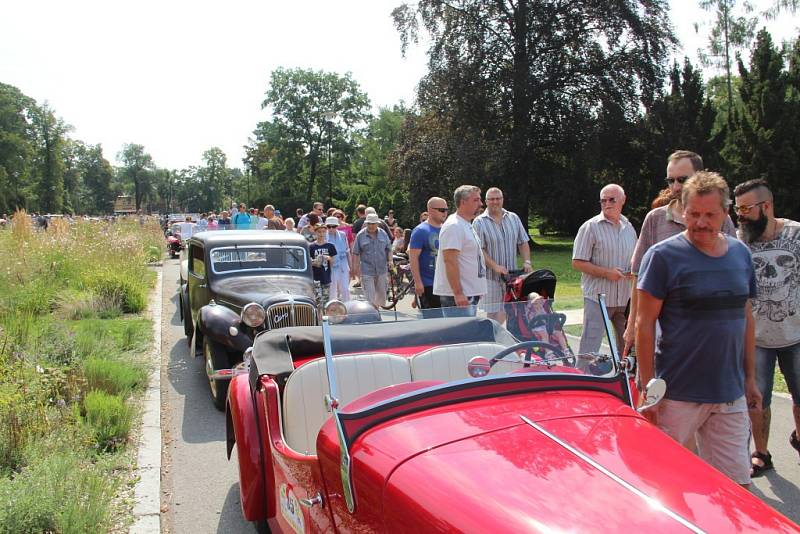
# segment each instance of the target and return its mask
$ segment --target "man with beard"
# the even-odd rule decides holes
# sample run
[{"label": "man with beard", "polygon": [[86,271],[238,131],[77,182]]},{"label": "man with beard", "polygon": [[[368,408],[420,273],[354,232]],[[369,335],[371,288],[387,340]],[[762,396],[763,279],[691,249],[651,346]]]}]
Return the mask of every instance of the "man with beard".
[{"label": "man with beard", "polygon": [[771,415],[770,406],[776,360],[792,395],[795,429],[789,437],[790,445],[800,453],[798,438],[800,431],[800,315],[798,311],[798,292],[800,281],[800,223],[787,219],[777,219],[774,214],[773,195],[766,181],[758,179],[739,184],[734,191],[736,202],[735,208],[740,225],[739,236],[749,247],[752,253],[759,295],[752,301],[755,320],[756,368],[756,380],[763,398],[762,409],[750,409],[750,414],[755,450],[752,455],[751,476],[757,477],[774,467],[768,448]]},{"label": "man with beard", "polygon": [[439,253],[436,259],[433,287],[434,294],[439,296],[443,315],[448,316],[476,315],[478,302],[487,290],[485,261],[480,240],[471,223],[480,212],[483,205],[478,187],[469,185],[461,185],[454,192],[454,203],[457,212],[448,216],[439,233]]},{"label": "man with beard", "polygon": [[[671,200],[667,205],[653,209],[645,217],[637,243],[631,261],[632,286],[633,290],[631,295],[629,317],[635,317],[638,305],[638,296],[636,289],[637,278],[643,256],[654,244],[680,233],[686,229],[686,224],[682,214],[684,209],[681,199],[683,184],[694,174],[703,169],[703,162],[701,157],[696,153],[686,150],[678,150],[669,156],[665,181],[671,193]],[[633,320],[628,320],[623,337],[625,342],[622,356],[627,356],[634,343],[635,335],[635,325]],[[723,233],[735,237],[735,228],[730,217],[726,215],[722,228]]]}]

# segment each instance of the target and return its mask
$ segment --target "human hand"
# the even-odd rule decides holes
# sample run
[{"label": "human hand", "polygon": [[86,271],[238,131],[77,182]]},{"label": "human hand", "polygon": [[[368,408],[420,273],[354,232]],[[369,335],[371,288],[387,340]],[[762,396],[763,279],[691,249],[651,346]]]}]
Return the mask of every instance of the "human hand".
[{"label": "human hand", "polygon": [[416,295],[421,297],[424,293],[424,287],[421,280],[417,281],[416,279],[414,282],[414,290]]},{"label": "human hand", "polygon": [[634,321],[629,317],[628,323],[623,334],[624,346],[621,357],[626,357],[629,353],[635,342],[635,334]]},{"label": "human hand", "polygon": [[618,281],[626,278],[626,274],[622,270],[618,268],[609,268],[606,273],[606,278],[611,281]]},{"label": "human hand", "polygon": [[465,307],[469,306],[469,301],[465,295],[463,294],[457,294],[459,295],[454,295],[456,306],[461,307]]},{"label": "human hand", "polygon": [[745,384],[745,393],[748,410],[755,410],[759,411],[762,410],[762,395],[754,379],[746,379]]},{"label": "human hand", "polygon": [[525,273],[529,273],[533,271],[532,266],[530,263],[524,263],[523,266],[523,270]]},{"label": "human hand", "polygon": [[497,265],[494,269],[495,272],[499,275],[507,275],[509,270],[505,267],[501,265]]}]

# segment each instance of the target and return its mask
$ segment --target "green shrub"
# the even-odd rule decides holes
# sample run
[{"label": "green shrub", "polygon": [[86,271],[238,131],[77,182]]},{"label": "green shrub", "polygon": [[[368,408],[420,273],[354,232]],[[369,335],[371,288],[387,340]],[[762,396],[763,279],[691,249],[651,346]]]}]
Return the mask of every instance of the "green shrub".
[{"label": "green shrub", "polygon": [[86,281],[87,287],[93,291],[101,301],[106,303],[110,306],[116,304],[124,313],[137,313],[144,310],[147,302],[148,287],[144,280],[136,280],[131,273],[102,271],[91,273]]},{"label": "green shrub", "polygon": [[131,391],[144,387],[147,382],[147,373],[143,367],[130,362],[112,359],[90,358],[84,362],[84,373],[89,391],[98,390],[114,395],[127,396]]},{"label": "green shrub", "polygon": [[81,458],[73,451],[41,447],[41,451],[30,454],[35,460],[14,478],[0,478],[0,533],[5,534],[57,532],[62,533],[91,533],[108,531],[111,499],[117,487],[117,481],[106,478],[101,468]]},{"label": "green shrub", "polygon": [[102,451],[111,451],[115,450],[124,444],[129,434],[133,416],[133,411],[120,396],[110,395],[103,391],[90,391],[84,399],[85,421],[92,431],[96,447]]}]

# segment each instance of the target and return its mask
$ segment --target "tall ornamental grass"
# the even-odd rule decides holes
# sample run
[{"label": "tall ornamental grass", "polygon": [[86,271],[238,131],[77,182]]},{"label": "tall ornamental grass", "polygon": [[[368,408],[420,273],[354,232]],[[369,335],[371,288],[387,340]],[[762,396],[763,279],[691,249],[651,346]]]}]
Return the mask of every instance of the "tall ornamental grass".
[{"label": "tall ornamental grass", "polygon": [[155,277],[146,264],[159,260],[165,239],[155,221],[140,226],[138,221],[84,222],[53,221],[47,231],[35,229],[24,212],[16,213],[10,229],[0,230],[0,253],[5,260],[0,268],[0,504],[0,532],[104,532],[112,514],[113,496],[128,471],[119,468],[135,418],[135,394],[145,387],[148,370],[142,355],[151,343],[151,322],[136,315],[143,311]]}]

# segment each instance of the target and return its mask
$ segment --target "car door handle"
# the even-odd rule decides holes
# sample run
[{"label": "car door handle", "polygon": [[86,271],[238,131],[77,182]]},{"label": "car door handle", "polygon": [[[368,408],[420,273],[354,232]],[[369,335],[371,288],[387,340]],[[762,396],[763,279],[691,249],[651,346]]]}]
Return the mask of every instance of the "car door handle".
[{"label": "car door handle", "polygon": [[299,499],[300,504],[305,507],[309,508],[315,505],[323,505],[323,498],[319,490],[312,498],[308,499]]}]

